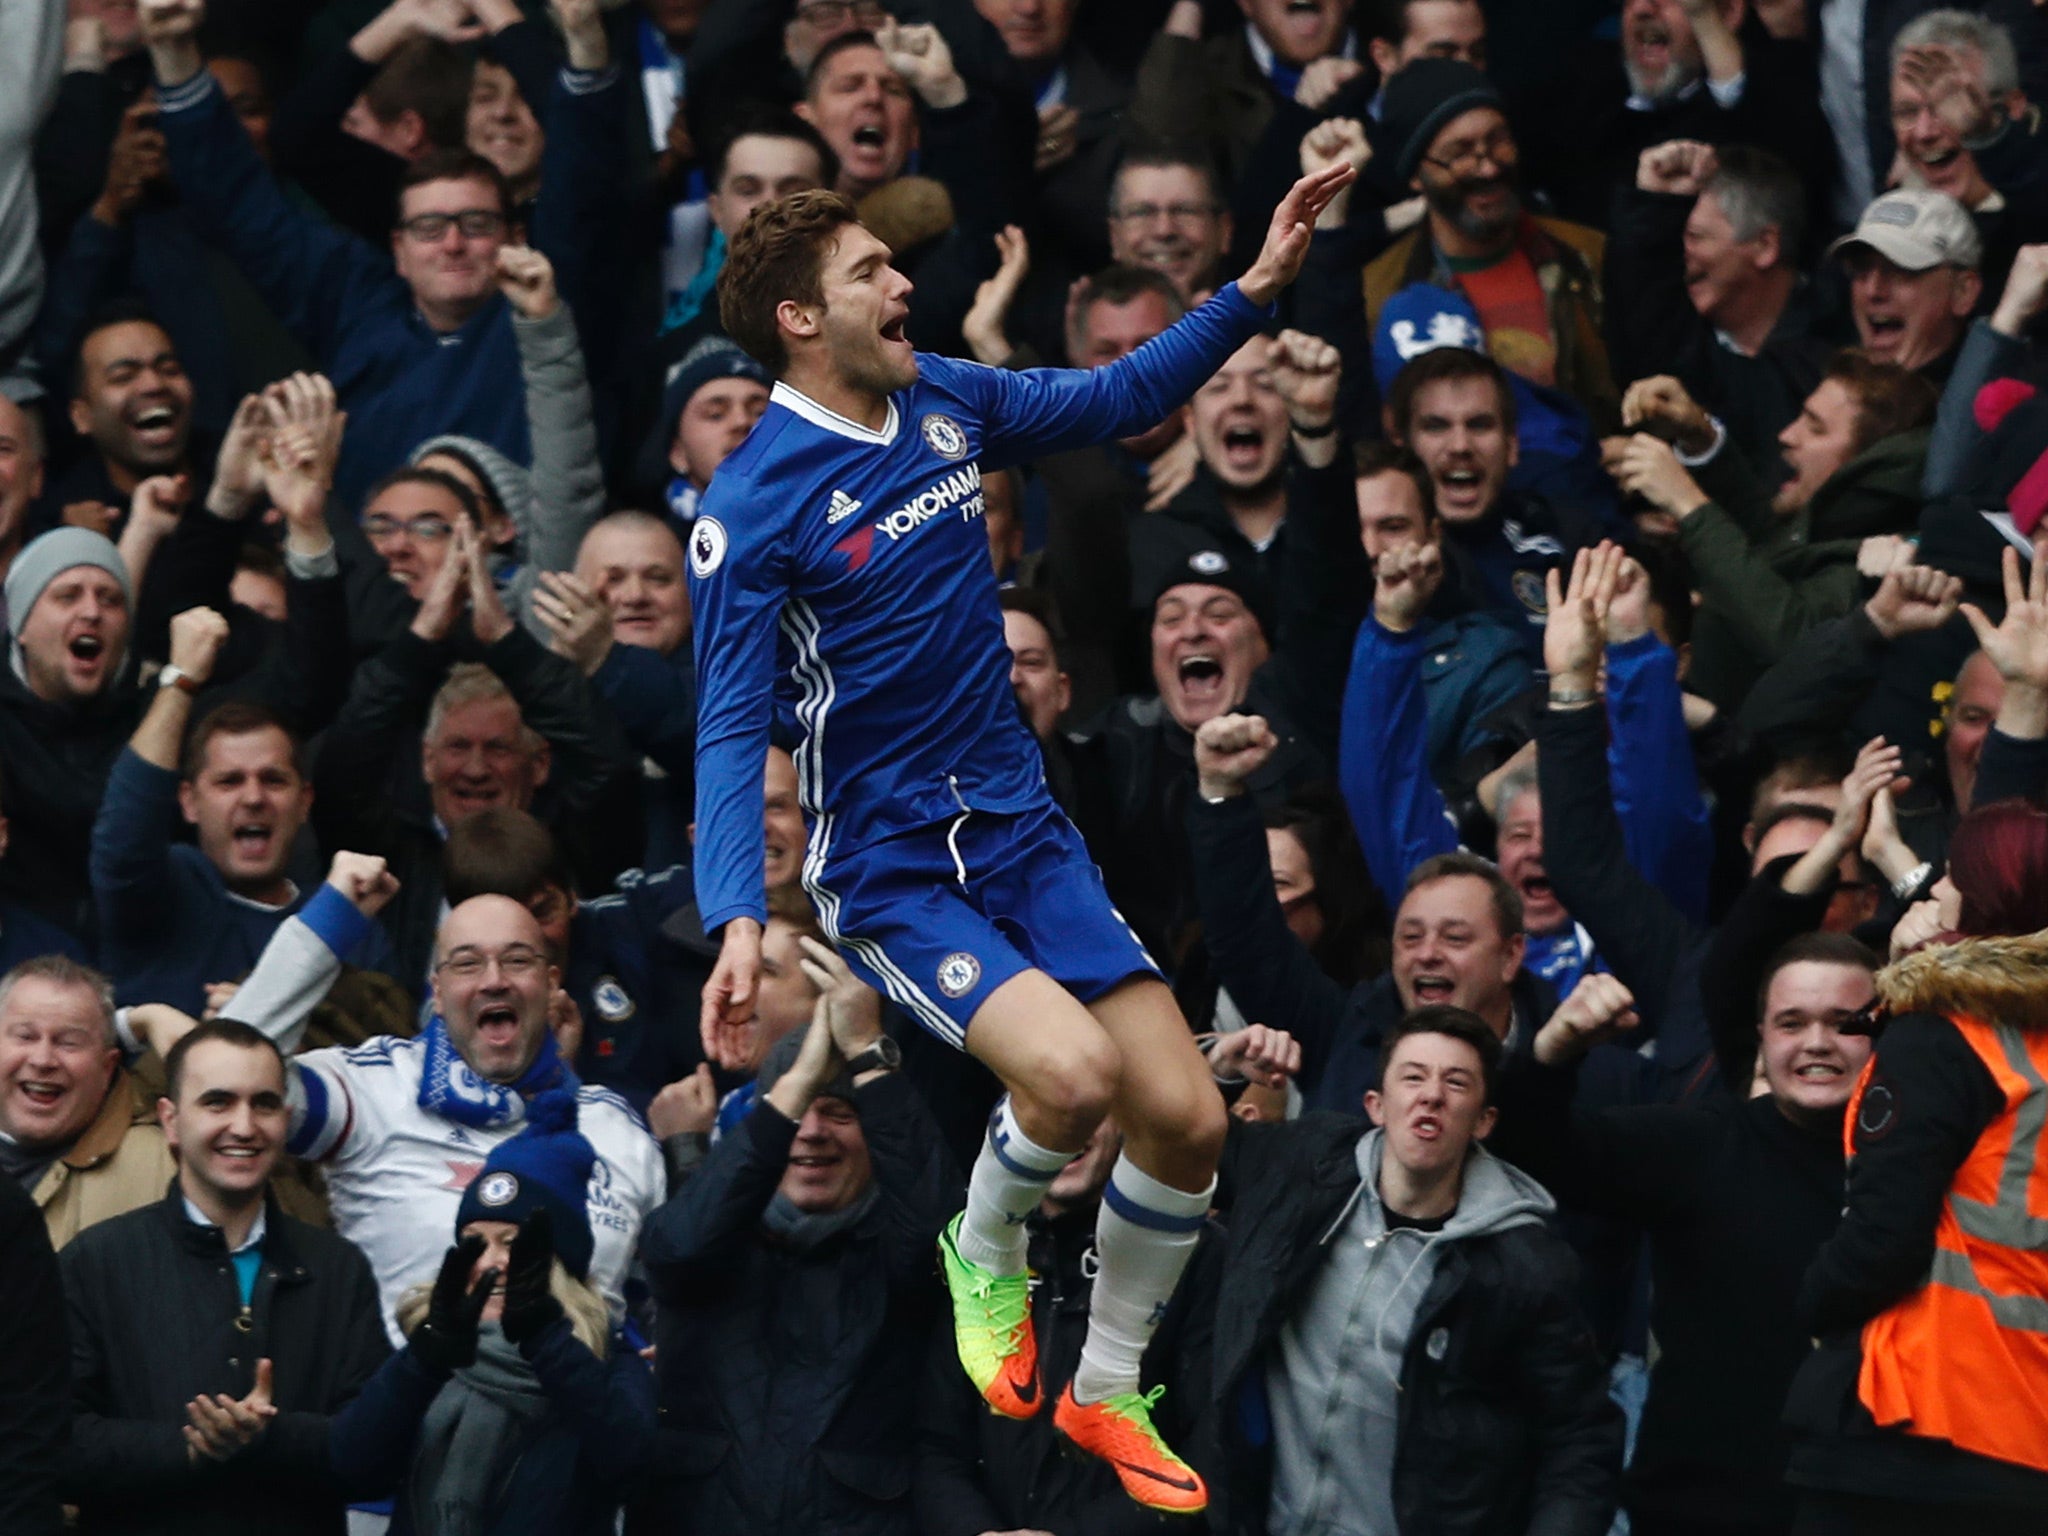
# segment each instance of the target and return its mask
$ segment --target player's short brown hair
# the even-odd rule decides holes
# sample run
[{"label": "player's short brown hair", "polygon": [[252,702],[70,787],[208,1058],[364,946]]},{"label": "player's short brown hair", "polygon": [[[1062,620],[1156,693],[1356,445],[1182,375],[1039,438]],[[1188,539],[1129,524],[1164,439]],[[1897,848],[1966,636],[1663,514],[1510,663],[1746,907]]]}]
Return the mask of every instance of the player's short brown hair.
[{"label": "player's short brown hair", "polygon": [[777,326],[776,309],[785,299],[814,306],[823,304],[822,268],[834,236],[843,227],[858,223],[858,213],[850,200],[833,191],[815,188],[761,205],[748,218],[733,239],[717,283],[720,318],[729,336],[773,374],[780,376],[788,367],[788,355]]}]

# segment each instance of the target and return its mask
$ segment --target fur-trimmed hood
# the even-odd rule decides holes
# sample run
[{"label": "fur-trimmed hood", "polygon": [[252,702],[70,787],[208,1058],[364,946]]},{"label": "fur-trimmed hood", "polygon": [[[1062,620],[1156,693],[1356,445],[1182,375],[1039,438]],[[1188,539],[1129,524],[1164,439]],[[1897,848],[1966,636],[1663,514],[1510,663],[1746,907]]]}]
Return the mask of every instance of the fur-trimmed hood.
[{"label": "fur-trimmed hood", "polygon": [[2030,935],[1964,939],[1952,944],[1925,948],[1881,970],[1876,977],[1877,996],[1890,1013],[1923,1012],[1971,1017],[1983,1021],[2048,1032],[2048,930]]}]

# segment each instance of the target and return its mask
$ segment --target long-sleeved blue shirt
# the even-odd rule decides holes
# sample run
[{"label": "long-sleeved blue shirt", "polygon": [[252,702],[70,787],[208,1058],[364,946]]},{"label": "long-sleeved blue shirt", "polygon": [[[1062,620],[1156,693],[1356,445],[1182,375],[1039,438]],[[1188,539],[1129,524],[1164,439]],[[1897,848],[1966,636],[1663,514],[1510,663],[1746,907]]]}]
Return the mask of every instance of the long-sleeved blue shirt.
[{"label": "long-sleeved blue shirt", "polygon": [[1105,369],[1008,371],[921,354],[919,381],[891,397],[879,432],[844,419],[780,383],[753,435],[722,464],[702,503],[688,546],[699,684],[697,893],[707,933],[738,915],[764,919],[760,786],[774,704],[803,739],[796,755],[801,800],[813,823],[811,864],[971,810],[1014,814],[1048,799],[1040,754],[1015,706],[996,590],[982,524],[981,470],[1133,434],[1165,418],[1258,329],[1266,314],[1231,285],[1167,331]]},{"label": "long-sleeved blue shirt", "polygon": [[207,231],[220,242],[284,324],[317,358],[350,418],[336,475],[337,506],[350,507],[373,480],[429,437],[450,432],[481,439],[523,465],[531,456],[520,363],[508,302],[496,294],[454,332],[437,333],[419,313],[409,285],[394,272],[389,256],[295,205],[263,164],[211,75],[203,71],[186,84],[158,89],[161,126],[179,191]]},{"label": "long-sleeved blue shirt", "polygon": [[[100,964],[113,976],[120,1003],[166,1002],[196,1016],[203,1011],[207,983],[240,980],[254,965],[279,925],[303,906],[311,893],[301,892],[283,906],[267,906],[228,891],[217,868],[196,847],[171,840],[178,821],[177,774],[147,762],[125,747],[113,765],[91,840],[90,875],[100,929]],[[381,927],[373,924],[344,958],[390,975],[397,969]]]}]

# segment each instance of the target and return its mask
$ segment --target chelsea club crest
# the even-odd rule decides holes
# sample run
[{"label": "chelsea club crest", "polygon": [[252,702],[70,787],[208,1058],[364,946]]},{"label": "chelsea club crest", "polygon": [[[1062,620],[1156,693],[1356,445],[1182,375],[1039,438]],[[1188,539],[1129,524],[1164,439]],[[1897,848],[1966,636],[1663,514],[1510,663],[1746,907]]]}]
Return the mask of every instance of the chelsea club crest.
[{"label": "chelsea club crest", "polygon": [[921,424],[922,435],[928,446],[943,459],[956,461],[966,456],[969,446],[966,434],[959,424],[946,415],[934,413],[923,416]]}]

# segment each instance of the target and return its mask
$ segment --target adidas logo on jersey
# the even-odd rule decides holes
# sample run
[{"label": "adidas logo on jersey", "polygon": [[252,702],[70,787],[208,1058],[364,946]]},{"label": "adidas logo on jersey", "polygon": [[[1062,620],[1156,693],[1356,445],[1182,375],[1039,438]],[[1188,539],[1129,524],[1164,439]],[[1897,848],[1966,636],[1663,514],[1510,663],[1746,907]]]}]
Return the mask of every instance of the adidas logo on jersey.
[{"label": "adidas logo on jersey", "polygon": [[826,520],[829,525],[836,525],[862,510],[863,502],[853,498],[842,490],[835,489],[831,494]]}]

